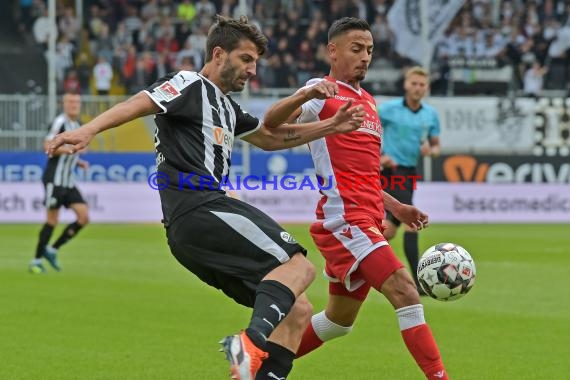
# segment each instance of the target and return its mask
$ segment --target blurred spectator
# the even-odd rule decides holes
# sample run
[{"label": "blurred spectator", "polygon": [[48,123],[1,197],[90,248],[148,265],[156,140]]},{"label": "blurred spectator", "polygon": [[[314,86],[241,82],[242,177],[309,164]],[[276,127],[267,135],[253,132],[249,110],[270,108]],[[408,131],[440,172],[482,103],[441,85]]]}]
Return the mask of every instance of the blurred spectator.
[{"label": "blurred spectator", "polygon": [[[47,50],[50,32],[51,29],[48,16],[48,9],[44,6],[41,11],[41,16],[36,19],[33,25],[33,30],[34,40],[43,51]],[[57,29],[55,32],[57,37]]]},{"label": "blurred spectator", "polygon": [[80,53],[78,57],[78,61],[76,67],[78,78],[80,85],[80,90],[81,94],[89,94],[90,92],[89,88],[91,72],[91,68],[89,64],[88,57],[86,53]]},{"label": "blurred spectator", "polygon": [[111,87],[111,83],[113,76],[113,71],[111,65],[107,61],[104,56],[98,56],[98,63],[94,66],[93,71],[93,75],[94,77],[96,90],[98,95],[108,95],[110,91]]},{"label": "blurred spectator", "polygon": [[69,70],[63,83],[63,93],[81,94],[81,87],[77,71],[73,69]]},{"label": "blurred spectator", "polygon": [[540,96],[543,89],[544,80],[544,76],[548,70],[540,66],[540,63],[536,62],[527,70],[524,75],[524,83],[523,90],[525,96],[536,97]]},{"label": "blurred spectator", "polygon": [[203,58],[200,50],[194,48],[188,39],[185,44],[183,49],[179,51],[176,57],[175,64],[177,67],[181,65],[182,60],[186,58],[190,58],[193,64],[193,66],[199,69],[202,67],[203,62]]},{"label": "blurred spectator", "polygon": [[196,15],[196,9],[193,3],[189,0],[182,0],[182,2],[178,5],[177,12],[177,16],[180,20],[189,24],[193,21]]},{"label": "blurred spectator", "polygon": [[63,16],[59,20],[59,30],[63,35],[67,37],[68,41],[69,41],[75,45],[77,44],[77,40],[79,36],[80,24],[77,18],[74,13],[74,9],[70,7],[65,7]]}]

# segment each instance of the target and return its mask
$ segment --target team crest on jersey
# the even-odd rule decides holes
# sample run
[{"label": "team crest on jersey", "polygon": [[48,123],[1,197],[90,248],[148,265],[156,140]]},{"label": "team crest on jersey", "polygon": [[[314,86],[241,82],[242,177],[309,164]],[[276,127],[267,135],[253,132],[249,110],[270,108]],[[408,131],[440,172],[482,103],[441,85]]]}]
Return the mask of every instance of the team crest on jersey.
[{"label": "team crest on jersey", "polygon": [[294,237],[290,234],[287,232],[283,231],[280,233],[281,239],[288,243],[293,244],[297,243],[297,242]]},{"label": "team crest on jersey", "polygon": [[162,98],[160,99],[166,102],[169,102],[180,96],[182,94],[169,82],[165,82],[155,89],[155,93],[156,93]]}]

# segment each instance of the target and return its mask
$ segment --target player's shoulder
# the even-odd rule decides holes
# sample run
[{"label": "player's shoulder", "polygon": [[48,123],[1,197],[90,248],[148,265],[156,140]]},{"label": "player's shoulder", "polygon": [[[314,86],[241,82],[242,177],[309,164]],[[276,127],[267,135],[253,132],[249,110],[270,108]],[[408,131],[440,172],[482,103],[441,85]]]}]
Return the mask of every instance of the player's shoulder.
[{"label": "player's shoulder", "polygon": [[400,98],[395,98],[382,102],[386,107],[399,108],[404,106],[404,102],[403,98],[399,97]]},{"label": "player's shoulder", "polygon": [[306,82],[305,87],[307,86],[311,86],[321,82],[327,79],[320,77],[315,77],[310,79]]}]

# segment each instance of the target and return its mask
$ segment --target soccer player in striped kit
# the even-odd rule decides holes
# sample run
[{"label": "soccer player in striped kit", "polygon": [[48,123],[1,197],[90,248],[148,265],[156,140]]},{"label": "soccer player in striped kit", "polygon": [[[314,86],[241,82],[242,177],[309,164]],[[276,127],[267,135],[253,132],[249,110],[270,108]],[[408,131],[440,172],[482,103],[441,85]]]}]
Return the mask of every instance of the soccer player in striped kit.
[{"label": "soccer player in striped kit", "polygon": [[[55,151],[48,161],[42,179],[45,190],[45,206],[47,210],[46,220],[40,231],[35,256],[29,266],[30,273],[45,273],[46,269],[42,261],[44,257],[56,271],[62,270],[57,257],[59,248],[76,236],[79,232],[88,222],[88,207],[80,192],[76,186],[74,178],[74,169],[78,166],[84,169],[88,169],[88,162],[79,158],[80,152],[68,153],[65,146]],[[65,93],[63,97],[63,113],[57,116],[53,122],[44,143],[44,148],[59,133],[76,130],[80,127],[79,118],[81,106],[81,98],[79,94]],[[69,208],[76,214],[76,220],[67,226],[53,245],[48,245],[59,218],[59,211],[62,206]]]},{"label": "soccer player in striped kit", "polygon": [[[427,226],[429,217],[413,206],[401,203],[382,190],[378,182],[381,166],[382,127],[377,112],[374,98],[359,86],[364,78],[372,57],[373,41],[368,22],[355,18],[345,17],[334,22],[329,30],[327,46],[332,69],[327,77],[308,80],[307,87],[324,81],[335,84],[338,90],[332,98],[284,103],[268,112],[265,118],[277,124],[289,115],[287,120],[305,123],[329,118],[340,108],[349,103],[362,106],[366,113],[365,120],[357,130],[347,134],[327,136],[309,143],[317,176],[325,183],[316,209],[317,221],[311,225],[310,231],[316,245],[326,260],[324,275],[329,279],[329,299],[325,310],[314,315],[297,352],[298,357],[304,355],[330,340],[347,334],[351,331],[359,311],[371,288],[381,292],[394,307],[403,339],[409,351],[428,379],[448,379],[436,342],[424,318],[424,312],[417,289],[411,276],[396,256],[384,235],[383,221],[386,209],[414,231]],[[370,179],[369,183],[347,183],[347,178]]]}]

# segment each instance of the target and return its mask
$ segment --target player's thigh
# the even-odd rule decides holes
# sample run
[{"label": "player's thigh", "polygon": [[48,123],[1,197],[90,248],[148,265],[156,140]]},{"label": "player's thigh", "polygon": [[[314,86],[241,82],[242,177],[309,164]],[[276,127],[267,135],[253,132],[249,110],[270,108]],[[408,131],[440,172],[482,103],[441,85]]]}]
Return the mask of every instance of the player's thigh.
[{"label": "player's thigh", "polygon": [[[294,255],[300,252],[305,254],[306,250],[295,241],[291,235],[265,214],[248,204],[228,197],[222,197],[204,204],[174,220],[167,229],[168,241],[172,252],[180,262],[192,271],[195,262],[215,273],[234,279],[238,279],[249,284],[257,284],[271,271],[287,261]],[[220,282],[216,277],[209,276],[206,282],[227,292],[220,287]],[[229,282],[225,280],[222,285],[226,286]]]},{"label": "player's thigh", "polygon": [[[335,294],[329,294],[329,299],[325,311],[327,318],[337,324],[345,327],[352,326],[366,297],[370,288],[366,283],[354,292],[349,292],[338,283],[331,283],[329,289],[329,293],[337,293]],[[330,288],[337,286],[340,291],[331,290]],[[358,297],[354,296],[358,293]]]}]

